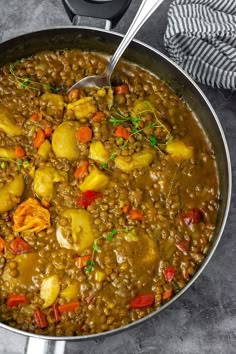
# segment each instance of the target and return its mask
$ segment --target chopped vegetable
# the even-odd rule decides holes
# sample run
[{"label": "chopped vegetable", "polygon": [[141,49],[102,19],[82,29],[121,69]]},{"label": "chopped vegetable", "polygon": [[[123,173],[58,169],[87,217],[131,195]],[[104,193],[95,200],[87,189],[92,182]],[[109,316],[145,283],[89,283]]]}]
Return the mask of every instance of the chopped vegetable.
[{"label": "chopped vegetable", "polygon": [[14,223],[13,230],[16,232],[28,231],[35,232],[39,232],[49,227],[50,227],[50,214],[48,210],[42,207],[36,199],[33,198],[29,198],[18,206],[13,215],[13,219]]},{"label": "chopped vegetable", "polygon": [[105,163],[108,161],[109,157],[109,153],[105,148],[102,142],[100,141],[93,141],[90,145],[90,153],[89,157],[93,160],[97,161],[98,162]]},{"label": "chopped vegetable", "polygon": [[171,282],[175,274],[175,268],[172,266],[167,267],[164,271],[165,277],[167,282]]},{"label": "chopped vegetable", "polygon": [[77,179],[82,179],[87,172],[88,172],[89,163],[88,161],[84,161],[80,164],[81,165],[77,167],[74,173],[74,177]]},{"label": "chopped vegetable", "polygon": [[81,94],[79,89],[75,88],[71,90],[70,91],[68,94],[68,100],[70,103],[73,102],[77,101],[80,97],[80,93]]},{"label": "chopped vegetable", "polygon": [[82,143],[86,143],[90,141],[91,141],[92,137],[92,130],[87,126],[82,126],[84,127],[80,127],[77,132],[77,137],[78,141]]},{"label": "chopped vegetable", "polygon": [[28,118],[32,121],[37,122],[42,120],[42,112],[38,112],[37,114],[36,112],[34,113]]},{"label": "chopped vegetable", "polygon": [[93,116],[92,120],[95,121],[100,122],[105,116],[103,112],[98,112]]},{"label": "chopped vegetable", "polygon": [[59,182],[63,182],[67,181],[68,177],[67,172],[55,169],[54,167],[48,166],[44,166],[46,167],[41,167],[36,170],[35,172],[33,184],[33,189],[37,196],[41,197],[44,201],[50,202],[54,195],[55,191],[55,184]]},{"label": "chopped vegetable", "polygon": [[144,218],[140,210],[136,210],[132,209],[131,211],[130,209],[129,216],[131,220],[136,220],[143,221],[144,219]]},{"label": "chopped vegetable", "polygon": [[19,294],[13,294],[9,296],[7,300],[7,307],[10,308],[24,304],[28,304],[29,302],[29,301],[25,295]]},{"label": "chopped vegetable", "polygon": [[116,130],[114,134],[115,134],[115,136],[119,138],[128,139],[130,137],[131,133],[127,128],[125,128],[121,125],[119,125]]},{"label": "chopped vegetable", "polygon": [[48,324],[46,316],[41,310],[37,309],[35,309],[34,312],[34,319],[37,327],[41,329],[42,329],[48,326]]},{"label": "chopped vegetable", "polygon": [[76,281],[72,281],[66,288],[61,291],[60,296],[66,299],[67,300],[71,301],[77,299],[79,294],[79,285],[78,281],[74,280]]},{"label": "chopped vegetable", "polygon": [[12,241],[10,242],[9,247],[9,248],[13,254],[17,255],[30,252],[34,250],[33,249],[32,246],[27,243],[22,237],[17,237]]},{"label": "chopped vegetable", "polygon": [[89,261],[93,258],[89,255],[84,255],[86,256],[80,256],[75,259],[75,263],[77,267],[81,269],[85,267],[87,265],[87,261]]},{"label": "chopped vegetable", "polygon": [[176,242],[176,244],[175,244],[178,249],[185,254],[187,254],[190,244],[189,246],[189,241],[178,241],[180,242]]},{"label": "chopped vegetable", "polygon": [[70,121],[66,121],[57,126],[52,135],[52,147],[53,151],[58,158],[66,158],[70,161],[76,160],[80,158],[80,152],[78,148],[77,143],[76,132],[79,127],[79,123],[78,122]]},{"label": "chopped vegetable", "polygon": [[94,200],[101,196],[101,193],[95,192],[90,190],[86,190],[88,191],[83,192],[80,198],[77,199],[77,204],[86,209],[88,206],[92,204]]},{"label": "chopped vegetable", "polygon": [[58,94],[47,92],[41,96],[41,101],[46,107],[46,114],[53,117],[59,117],[59,118],[63,116],[64,106],[64,101],[63,96]]},{"label": "chopped vegetable", "polygon": [[167,144],[166,149],[167,153],[168,153],[175,159],[180,160],[191,159],[193,156],[193,148],[190,146],[186,145],[183,141],[179,140],[172,140]]},{"label": "chopped vegetable", "polygon": [[122,213],[128,214],[130,212],[131,208],[132,207],[128,204],[124,206],[122,210],[124,212]]},{"label": "chopped vegetable", "polygon": [[171,297],[173,293],[173,289],[171,288],[163,292],[162,297],[163,301],[167,300]]},{"label": "chopped vegetable", "polygon": [[67,312],[71,312],[75,310],[76,308],[80,306],[80,302],[78,301],[74,301],[66,304],[60,305],[58,307],[59,312],[62,313]]},{"label": "chopped vegetable", "polygon": [[43,301],[44,299],[43,309],[51,306],[56,300],[59,294],[60,290],[60,286],[59,279],[57,274],[53,274],[55,275],[52,275],[43,279],[40,289],[40,296]]},{"label": "chopped vegetable", "polygon": [[153,293],[147,293],[138,296],[132,300],[131,300],[129,304],[130,308],[135,309],[143,308],[145,307],[149,307],[153,305],[155,301],[155,294]]},{"label": "chopped vegetable", "polygon": [[93,169],[90,173],[79,186],[80,190],[84,192],[84,191],[89,190],[95,191],[97,192],[101,191],[106,187],[109,182],[109,178],[107,175],[96,168],[93,168]]},{"label": "chopped vegetable", "polygon": [[138,169],[148,167],[151,163],[155,157],[156,153],[153,149],[145,149],[141,151],[136,153],[135,153],[131,156],[117,156],[114,161],[117,168],[118,168],[124,172],[129,172],[135,169]]},{"label": "chopped vegetable", "polygon": [[21,158],[25,156],[25,152],[23,148],[20,146],[16,146],[15,149],[15,154],[17,158]]},{"label": "chopped vegetable", "polygon": [[114,89],[115,94],[127,94],[129,93],[129,89],[127,85],[123,84],[123,85],[116,86]]},{"label": "chopped vegetable", "polygon": [[48,138],[52,135],[53,129],[52,127],[48,126],[47,125],[44,129],[45,137]]},{"label": "chopped vegetable", "polygon": [[97,270],[95,273],[95,280],[99,282],[102,282],[106,277],[105,273],[103,271]]},{"label": "chopped vegetable", "polygon": [[3,157],[4,158],[13,160],[17,158],[16,154],[14,149],[9,147],[10,148],[6,147],[0,147],[0,157]]},{"label": "chopped vegetable", "polygon": [[5,107],[2,105],[0,105],[0,130],[1,130],[6,134],[9,136],[15,136],[20,135],[23,133],[23,129],[16,125],[16,123],[12,117],[12,115],[10,111]]},{"label": "chopped vegetable", "polygon": [[80,99],[72,103],[70,103],[67,105],[67,109],[70,110],[74,111],[75,115],[77,119],[86,118],[92,117],[96,112],[96,106],[94,101],[92,97],[83,97],[85,98],[80,98]]},{"label": "chopped vegetable", "polygon": [[46,139],[41,145],[38,150],[37,154],[41,156],[45,161],[48,160],[49,154],[51,150],[51,146],[50,142]]},{"label": "chopped vegetable", "polygon": [[0,252],[2,252],[5,248],[6,243],[4,239],[0,236]]},{"label": "chopped vegetable", "polygon": [[53,304],[52,309],[54,318],[56,323],[60,321],[60,314],[58,308],[58,304]]},{"label": "chopped vegetable", "polygon": [[17,174],[13,181],[9,182],[9,183],[4,185],[0,190],[1,199],[0,208],[0,213],[3,213],[8,211],[12,209],[17,206],[24,191],[24,179],[23,175],[19,174],[18,176]]},{"label": "chopped vegetable", "polygon": [[44,131],[40,128],[39,127],[36,133],[36,135],[33,141],[33,143],[34,147],[39,148],[45,140],[45,135]]},{"label": "chopped vegetable", "polygon": [[187,225],[197,224],[202,221],[203,217],[203,214],[201,210],[199,209],[192,209],[188,211],[188,212],[181,216],[181,220]]}]

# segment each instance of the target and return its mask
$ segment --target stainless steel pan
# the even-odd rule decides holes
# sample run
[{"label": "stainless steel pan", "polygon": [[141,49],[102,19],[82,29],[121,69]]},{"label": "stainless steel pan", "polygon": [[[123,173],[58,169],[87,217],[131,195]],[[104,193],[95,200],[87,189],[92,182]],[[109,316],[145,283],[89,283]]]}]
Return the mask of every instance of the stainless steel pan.
[{"label": "stainless steel pan", "polygon": [[[155,316],[179,298],[195,281],[208,263],[214,252],[221,238],[228,214],[231,194],[231,183],[232,183],[230,158],[227,143],[221,126],[216,114],[207,99],[199,88],[188,75],[167,57],[151,47],[139,41],[133,41],[125,53],[124,58],[145,68],[157,75],[172,87],[188,104],[195,113],[199,121],[209,138],[211,142],[216,155],[216,162],[218,167],[220,191],[220,205],[216,225],[215,236],[210,250],[206,258],[199,269],[187,285],[166,304],[151,314],[140,320],[120,328],[105,333],[74,337],[48,337],[25,332],[0,323],[0,327],[28,337],[28,349],[25,351],[29,354],[49,353],[63,354],[66,341],[76,341],[93,339],[110,335],[126,330],[139,324]],[[88,50],[99,51],[112,54],[117,47],[121,40],[121,35],[113,32],[87,27],[64,27],[60,28],[47,29],[23,35],[0,44],[0,66],[34,54],[44,50],[50,50],[70,48],[79,48],[83,50]]]}]

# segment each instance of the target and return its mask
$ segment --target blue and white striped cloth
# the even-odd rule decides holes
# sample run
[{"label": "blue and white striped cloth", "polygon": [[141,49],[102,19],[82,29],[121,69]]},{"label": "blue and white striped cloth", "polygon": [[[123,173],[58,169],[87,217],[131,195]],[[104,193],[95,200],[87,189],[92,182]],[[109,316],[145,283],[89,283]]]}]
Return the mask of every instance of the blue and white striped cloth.
[{"label": "blue and white striped cloth", "polygon": [[236,90],[236,0],[174,0],[169,9],[167,28],[164,37],[165,46],[171,58],[176,62],[197,81],[210,86],[215,87]]}]

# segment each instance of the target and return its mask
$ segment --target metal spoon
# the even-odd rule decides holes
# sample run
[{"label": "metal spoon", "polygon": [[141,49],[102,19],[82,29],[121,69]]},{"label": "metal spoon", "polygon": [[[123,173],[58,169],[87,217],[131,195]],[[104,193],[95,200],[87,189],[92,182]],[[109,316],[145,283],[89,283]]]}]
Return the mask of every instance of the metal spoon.
[{"label": "metal spoon", "polygon": [[126,34],[115,52],[111,58],[106,68],[104,73],[101,75],[89,76],[84,78],[80,80],[71,87],[67,92],[69,92],[74,88],[97,87],[102,87],[111,86],[110,79],[116,65],[123,53],[138,31],[156,9],[164,0],[143,0],[134,19],[131,24]]}]

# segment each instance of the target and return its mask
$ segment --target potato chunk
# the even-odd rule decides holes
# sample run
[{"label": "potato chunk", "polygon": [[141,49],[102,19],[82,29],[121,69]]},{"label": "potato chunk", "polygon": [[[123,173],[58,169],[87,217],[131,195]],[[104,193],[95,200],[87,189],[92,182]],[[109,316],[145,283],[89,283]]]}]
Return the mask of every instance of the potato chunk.
[{"label": "potato chunk", "polygon": [[52,136],[52,147],[54,154],[55,152],[56,157],[62,157],[66,158],[71,161],[76,160],[80,158],[80,153],[77,144],[76,132],[79,127],[79,126],[78,122],[68,121],[61,123],[55,130]]},{"label": "potato chunk", "polygon": [[69,103],[67,106],[68,109],[74,111],[75,115],[77,119],[86,118],[87,118],[94,115],[96,112],[97,111],[95,103],[92,97],[84,97],[72,103]]},{"label": "potato chunk", "polygon": [[60,290],[60,285],[58,275],[54,274],[55,275],[52,275],[43,279],[40,289],[40,296],[44,301],[43,307],[41,308],[46,308],[54,304],[59,294]]},{"label": "potato chunk", "polygon": [[5,185],[0,191],[0,201],[1,199],[0,206],[0,213],[3,213],[12,209],[17,206],[24,191],[24,180],[23,176],[20,174],[15,177],[13,181]]},{"label": "potato chunk", "polygon": [[14,136],[21,135],[23,132],[22,128],[16,125],[16,123],[12,117],[11,114],[8,109],[1,105],[0,108],[0,129],[8,135],[10,136]]},{"label": "potato chunk", "polygon": [[65,248],[73,249],[79,253],[92,246],[95,237],[95,233],[93,232],[92,225],[92,221],[90,213],[88,211],[80,209],[66,209],[62,214],[62,216],[68,219],[70,223],[72,232],[71,238],[69,241],[64,237],[63,232],[63,227],[58,226],[56,234],[58,242],[61,246]]},{"label": "potato chunk", "polygon": [[101,191],[106,187],[109,182],[109,178],[106,174],[95,168],[90,172],[90,173],[79,186],[80,190],[83,192],[87,190],[91,190],[97,192]]},{"label": "potato chunk", "polygon": [[51,146],[50,142],[46,139],[40,146],[37,153],[42,157],[44,161],[48,160],[49,154],[51,150]]},{"label": "potato chunk", "polygon": [[44,93],[41,97],[41,102],[44,104],[46,104],[46,113],[51,116],[56,117],[61,117],[63,116],[64,104],[64,100],[62,95],[57,94],[46,92],[48,93]]},{"label": "potato chunk", "polygon": [[71,282],[66,288],[61,291],[60,296],[68,300],[69,301],[73,300],[78,298],[79,292],[79,283],[75,280]]},{"label": "potato chunk", "polygon": [[102,143],[103,142],[97,141],[93,141],[90,145],[90,157],[91,159],[102,163],[107,162],[107,161],[109,158],[109,152],[107,151]]},{"label": "potato chunk", "polygon": [[131,156],[119,156],[114,159],[115,164],[117,168],[118,168],[124,172],[129,172],[135,169],[138,169],[148,167],[153,160],[155,156],[155,150],[151,149],[145,149],[141,151],[136,153],[135,153]]},{"label": "potato chunk", "polygon": [[66,172],[56,170],[54,167],[48,166],[44,167],[42,167],[37,169],[35,172],[33,186],[34,191],[38,196],[42,198],[46,201],[50,201],[53,197],[54,193],[54,184],[58,182],[62,182],[66,181],[68,177]]},{"label": "potato chunk", "polygon": [[0,147],[0,157],[5,157],[9,159],[15,159],[17,158],[15,152],[16,151],[12,148],[5,147],[4,149],[4,147]]},{"label": "potato chunk", "polygon": [[193,147],[186,145],[183,141],[179,140],[172,140],[166,147],[166,151],[175,159],[180,160],[191,159],[193,156]]}]

